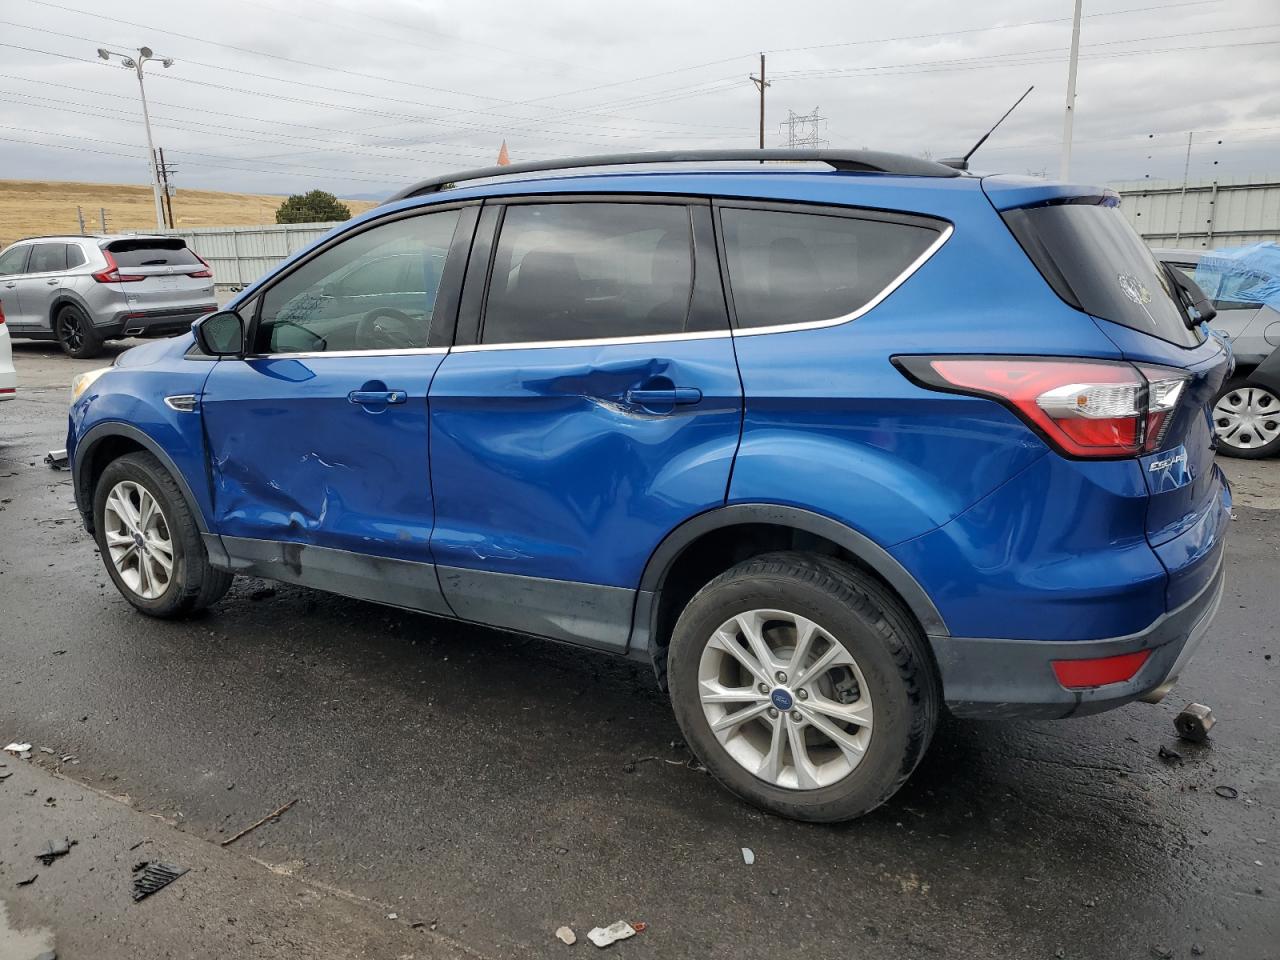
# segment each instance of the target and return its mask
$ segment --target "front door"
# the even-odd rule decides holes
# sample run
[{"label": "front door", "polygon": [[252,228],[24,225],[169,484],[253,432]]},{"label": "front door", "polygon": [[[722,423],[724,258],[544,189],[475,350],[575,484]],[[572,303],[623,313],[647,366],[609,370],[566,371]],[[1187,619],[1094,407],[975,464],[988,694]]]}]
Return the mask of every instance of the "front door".
[{"label": "front door", "polygon": [[509,202],[505,207],[488,207],[472,252],[457,345],[442,364],[431,389],[432,469],[437,521],[432,543],[444,595],[458,617],[616,650],[625,648],[638,584],[646,561],[663,537],[684,519],[723,503],[741,423],[741,391],[705,203],[673,199]]},{"label": "front door", "polygon": [[16,278],[20,313],[14,325],[14,330],[50,330],[52,321],[51,316],[52,305],[62,286],[66,275],[68,260],[68,244],[56,242],[41,242],[32,245],[29,261],[24,275]]},{"label": "front door", "polygon": [[[253,300],[252,353],[244,359],[219,360],[207,381],[201,402],[209,444],[217,534],[238,568],[341,593],[436,612],[445,612],[431,565],[430,539],[434,517],[428,462],[428,389],[452,337],[457,291],[475,217],[470,207],[406,216],[355,232],[290,268]],[[361,296],[344,296],[344,288],[359,284]]]},{"label": "front door", "polygon": [[0,255],[0,308],[12,329],[16,331],[24,325],[19,302],[18,287],[20,278],[25,271],[30,251],[30,245],[13,246]]}]

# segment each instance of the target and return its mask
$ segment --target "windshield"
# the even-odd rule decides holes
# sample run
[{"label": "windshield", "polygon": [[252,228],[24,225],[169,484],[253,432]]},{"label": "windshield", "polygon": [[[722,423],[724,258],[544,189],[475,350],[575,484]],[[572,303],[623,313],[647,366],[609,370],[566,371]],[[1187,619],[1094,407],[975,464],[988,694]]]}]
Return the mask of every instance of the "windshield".
[{"label": "windshield", "polygon": [[1001,215],[1042,274],[1064,300],[1085,312],[1186,347],[1196,346],[1205,339],[1199,328],[1187,328],[1187,317],[1171,278],[1123,216],[1117,204],[1091,198],[1089,203],[1072,202],[1006,211]]}]

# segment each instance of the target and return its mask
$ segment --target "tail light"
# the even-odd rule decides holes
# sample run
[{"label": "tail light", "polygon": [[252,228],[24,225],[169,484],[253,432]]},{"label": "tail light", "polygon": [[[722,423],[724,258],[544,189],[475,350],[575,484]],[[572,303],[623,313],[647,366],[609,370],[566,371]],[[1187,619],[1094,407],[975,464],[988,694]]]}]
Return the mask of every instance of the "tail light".
[{"label": "tail light", "polygon": [[894,361],[913,380],[932,389],[988,397],[1004,404],[1037,430],[1050,444],[1068,456],[1095,458],[1127,457],[1157,449],[1168,429],[1170,413],[1176,408],[1189,375],[1178,370],[1113,361],[1023,357],[959,357],[898,357]]},{"label": "tail light", "polygon": [[3,304],[4,303],[0,302],[0,324],[5,324],[5,317],[3,308]]},{"label": "tail light", "polygon": [[196,278],[212,278],[213,275],[210,264],[204,258],[194,251],[190,251],[204,264],[205,269],[188,274],[189,277]]},{"label": "tail light", "polygon": [[138,282],[146,279],[144,275],[121,274],[119,267],[110,250],[101,250],[107,262],[107,268],[93,274],[93,279],[101,283],[120,282]]}]

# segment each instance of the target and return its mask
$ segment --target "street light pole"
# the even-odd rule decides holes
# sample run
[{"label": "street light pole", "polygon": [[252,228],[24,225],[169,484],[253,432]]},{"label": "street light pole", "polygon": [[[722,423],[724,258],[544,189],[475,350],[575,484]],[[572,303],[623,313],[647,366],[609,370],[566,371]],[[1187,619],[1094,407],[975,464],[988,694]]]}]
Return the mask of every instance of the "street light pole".
[{"label": "street light pole", "polygon": [[135,70],[139,86],[146,135],[157,229],[164,229],[166,225],[161,196],[160,173],[158,168],[150,123],[148,106],[146,97],[143,72],[145,63],[151,61],[159,61],[165,69],[174,63],[172,58],[155,56],[151,48],[145,46],[138,49],[138,55],[134,56],[98,47],[97,53],[102,60],[109,61],[114,56],[120,58],[123,66]]},{"label": "street light pole", "polygon": [[1069,61],[1061,162],[1060,167],[1060,179],[1065,181],[1069,178],[1072,148],[1074,112],[1076,97],[1076,86],[1082,6],[1082,0],[1075,0],[1072,36]]}]

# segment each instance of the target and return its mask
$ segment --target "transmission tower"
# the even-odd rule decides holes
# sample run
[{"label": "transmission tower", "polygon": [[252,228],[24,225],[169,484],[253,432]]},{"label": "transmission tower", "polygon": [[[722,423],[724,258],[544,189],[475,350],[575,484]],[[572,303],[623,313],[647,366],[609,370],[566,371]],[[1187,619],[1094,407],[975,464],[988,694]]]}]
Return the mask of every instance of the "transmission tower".
[{"label": "transmission tower", "polygon": [[825,147],[830,142],[820,135],[822,129],[820,125],[826,122],[826,118],[820,115],[819,108],[815,107],[812,113],[802,115],[788,109],[788,118],[779,128],[785,127],[787,135],[787,147],[793,149],[808,147],[817,148]]}]

